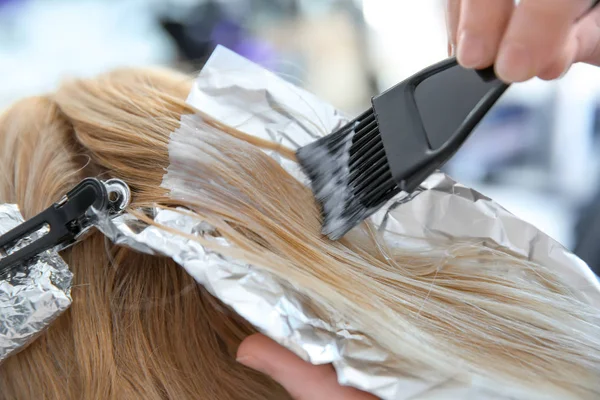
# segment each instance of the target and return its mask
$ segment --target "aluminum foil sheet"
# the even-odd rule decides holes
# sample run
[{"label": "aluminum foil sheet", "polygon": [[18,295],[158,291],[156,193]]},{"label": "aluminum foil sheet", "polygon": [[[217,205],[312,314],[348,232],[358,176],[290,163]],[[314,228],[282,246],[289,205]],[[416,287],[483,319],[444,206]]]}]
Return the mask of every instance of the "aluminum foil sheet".
[{"label": "aluminum foil sheet", "polygon": [[[304,359],[315,364],[333,363],[340,384],[356,387],[386,400],[465,399],[499,399],[506,398],[488,392],[474,381],[470,387],[445,378],[435,382],[394,375],[388,367],[388,357],[381,349],[342,321],[323,322],[313,314],[307,300],[294,290],[291,285],[274,277],[261,268],[230,259],[207,249],[184,235],[198,235],[228,245],[224,239],[213,235],[210,226],[192,216],[175,211],[155,209],[146,211],[160,225],[185,234],[181,235],[155,226],[147,226],[131,215],[122,215],[112,220],[106,220],[98,227],[114,241],[146,253],[167,255],[184,267],[199,283],[266,334]],[[416,193],[410,196],[403,194],[392,200],[370,218],[386,240],[395,241],[400,235],[427,239],[439,237],[462,239],[477,239],[522,255],[536,262],[554,267],[586,301],[600,306],[600,286],[595,276],[584,263],[558,243],[531,225],[514,216],[492,200],[440,173],[435,173],[427,179]],[[189,104],[216,119],[250,134],[295,148],[337,129],[350,120],[330,105],[310,94],[220,46],[215,51],[197,78],[188,99]],[[272,154],[286,169],[300,180],[306,182],[298,166]],[[198,116],[183,116],[182,127],[198,123]],[[163,183],[165,188],[176,189],[178,182],[169,180],[167,175]]]},{"label": "aluminum foil sheet", "polygon": [[[48,250],[29,262],[0,277],[0,363],[10,356],[21,350],[32,341],[45,329],[64,311],[71,305],[71,295],[72,275],[67,265],[55,250]],[[0,235],[7,232],[24,221],[17,205],[4,204],[0,206]],[[25,238],[12,247],[9,254],[35,240],[45,233],[41,230]]]}]

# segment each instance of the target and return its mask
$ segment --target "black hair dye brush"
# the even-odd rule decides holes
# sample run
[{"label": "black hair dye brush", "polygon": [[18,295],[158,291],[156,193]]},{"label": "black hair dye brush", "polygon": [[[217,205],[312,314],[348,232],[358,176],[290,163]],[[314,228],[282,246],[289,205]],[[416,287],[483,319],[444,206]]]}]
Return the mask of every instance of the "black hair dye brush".
[{"label": "black hair dye brush", "polygon": [[[373,107],[339,130],[317,141],[299,149],[296,154],[301,167],[310,179],[315,196],[322,206],[323,220],[322,233],[336,240],[373,213],[399,192],[413,192],[432,173],[446,162],[462,145],[476,126],[508,87],[494,75],[493,67],[482,70],[465,69],[458,65],[455,58],[450,58],[420,72],[371,100]],[[600,0],[594,0],[578,21],[600,4]]]},{"label": "black hair dye brush", "polygon": [[451,58],[429,67],[372,99],[372,108],[355,119],[339,130],[298,150],[296,156],[303,170],[309,176],[316,199],[321,203],[323,218],[323,234],[336,241],[351,229],[376,211],[399,192],[413,192],[432,173],[446,162],[462,145],[476,126],[509,86],[495,76],[492,68],[477,71],[459,66],[455,59]]}]

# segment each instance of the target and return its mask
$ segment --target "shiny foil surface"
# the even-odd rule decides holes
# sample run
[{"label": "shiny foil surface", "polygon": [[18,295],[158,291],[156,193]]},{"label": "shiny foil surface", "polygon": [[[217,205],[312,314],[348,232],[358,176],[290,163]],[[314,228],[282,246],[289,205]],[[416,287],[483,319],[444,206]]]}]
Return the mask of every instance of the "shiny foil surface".
[{"label": "shiny foil surface", "polygon": [[[99,228],[116,243],[129,246],[143,252],[169,256],[186,269],[200,284],[267,335],[314,364],[332,363],[336,369],[339,382],[371,393],[385,400],[432,399],[499,399],[506,398],[488,392],[476,382],[467,385],[446,378],[426,382],[409,377],[395,375],[385,352],[343,321],[322,321],[313,314],[305,299],[288,284],[265,272],[260,265],[253,266],[223,256],[206,249],[196,241],[183,235],[172,233],[171,229],[192,236],[196,235],[228,245],[225,239],[214,235],[209,225],[190,215],[171,210],[145,210],[159,225],[170,229],[146,225],[131,215],[122,215],[112,220],[104,219]],[[426,180],[418,191],[409,196],[401,193],[370,218],[385,239],[391,243],[406,237],[428,239],[442,238],[473,239],[514,252],[538,263],[553,267],[588,303],[600,305],[600,284],[586,264],[541,231],[511,214],[492,200],[440,173],[435,173]],[[337,129],[349,119],[323,101],[220,46],[215,51],[196,80],[188,99],[189,104],[213,118],[250,134],[296,148]],[[297,165],[273,155],[282,165],[302,182],[306,182]],[[167,174],[162,185],[174,193],[179,189],[177,180]],[[188,127],[199,121],[198,116],[183,116],[181,125]]]},{"label": "shiny foil surface", "polygon": [[[72,275],[67,265],[55,250],[49,250],[23,265],[0,277],[0,363],[10,356],[26,347],[64,311],[71,305],[71,295]],[[3,204],[0,208],[0,236],[23,222],[23,218],[17,205]],[[23,239],[9,250],[9,254],[37,239],[44,231],[38,231]]]}]

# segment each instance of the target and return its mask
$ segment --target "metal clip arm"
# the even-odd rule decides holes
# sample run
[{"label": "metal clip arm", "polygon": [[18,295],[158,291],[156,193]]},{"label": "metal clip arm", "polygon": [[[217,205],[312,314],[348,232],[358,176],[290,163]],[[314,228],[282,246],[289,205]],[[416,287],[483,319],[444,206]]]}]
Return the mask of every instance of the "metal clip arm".
[{"label": "metal clip arm", "polygon": [[[26,221],[0,237],[0,249],[5,257],[0,259],[0,275],[9,271],[15,266],[45,251],[58,246],[65,247],[74,242],[81,233],[89,227],[88,212],[91,208],[101,211],[107,209],[110,202],[107,189],[104,183],[94,178],[87,178],[82,181],[74,188],[66,194],[64,198],[34,217]],[[11,253],[9,249],[17,244],[21,239],[25,238],[46,226],[49,231],[36,240]],[[119,210],[123,209],[124,205],[119,205]],[[125,184],[121,182],[123,187],[128,188]]]}]

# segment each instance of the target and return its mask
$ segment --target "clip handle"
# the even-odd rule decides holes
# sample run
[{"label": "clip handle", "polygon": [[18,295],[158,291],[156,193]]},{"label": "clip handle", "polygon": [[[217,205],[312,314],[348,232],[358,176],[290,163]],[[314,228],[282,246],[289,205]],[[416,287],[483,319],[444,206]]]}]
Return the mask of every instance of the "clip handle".
[{"label": "clip handle", "polygon": [[81,220],[92,206],[98,210],[106,208],[108,201],[107,191],[103,183],[94,178],[88,178],[82,181],[61,200],[34,217],[24,222],[0,237],[0,247],[7,253],[6,249],[14,245],[21,239],[47,226],[50,230],[40,238],[0,260],[0,275],[7,272],[20,263],[56,246],[72,241],[82,229]]},{"label": "clip handle", "polygon": [[[0,275],[10,271],[14,266],[19,264],[22,261],[30,259],[34,257],[40,253],[53,247],[56,240],[54,236],[48,233],[35,241],[34,244],[30,244],[8,255],[0,260]],[[44,222],[36,228],[34,232],[44,226]],[[42,217],[42,214],[38,215]]]}]

